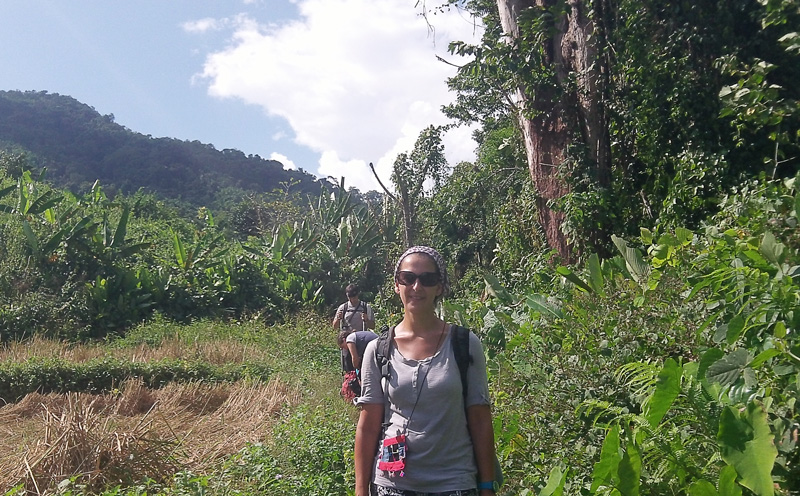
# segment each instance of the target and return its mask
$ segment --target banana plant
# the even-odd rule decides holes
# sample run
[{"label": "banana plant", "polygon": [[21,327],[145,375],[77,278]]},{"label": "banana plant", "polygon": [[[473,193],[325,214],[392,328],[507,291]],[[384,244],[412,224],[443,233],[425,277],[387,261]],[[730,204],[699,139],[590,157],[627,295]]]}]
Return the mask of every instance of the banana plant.
[{"label": "banana plant", "polygon": [[344,186],[344,178],[342,178],[336,189],[329,194],[320,194],[316,207],[311,207],[312,216],[320,228],[324,230],[330,229],[334,226],[338,226],[341,220],[349,215],[356,207],[351,194],[345,191]]},{"label": "banana plant", "polygon": [[185,272],[190,272],[194,269],[199,269],[204,270],[210,267],[214,267],[224,263],[224,257],[229,250],[229,247],[222,247],[225,235],[204,231],[196,237],[193,245],[187,246],[176,232],[170,229],[172,237],[175,258],[179,268]]},{"label": "banana plant", "polygon": [[[0,204],[0,211],[10,214],[19,219],[29,247],[37,260],[49,260],[54,257],[57,249],[62,243],[68,243],[92,233],[94,227],[90,216],[84,217],[74,224],[69,221],[78,214],[79,207],[74,201],[70,202],[60,215],[56,211],[65,201],[65,197],[50,190],[40,193],[36,182],[29,171],[24,171],[16,183],[0,190],[0,198],[15,198],[14,202]],[[45,228],[36,228],[41,224]]]},{"label": "banana plant", "polygon": [[255,246],[249,245],[242,245],[243,249],[251,254],[278,262],[292,258],[300,254],[313,252],[319,244],[321,236],[315,231],[308,219],[301,222],[285,223],[275,227],[271,238],[261,237]]},{"label": "banana plant", "polygon": [[54,191],[48,189],[40,194],[37,182],[32,177],[30,171],[25,171],[18,180],[16,185],[9,186],[0,191],[0,198],[7,196],[16,190],[16,201],[11,204],[0,204],[0,211],[18,216],[24,220],[32,221],[32,217],[40,215],[60,202],[62,197]]},{"label": "banana plant", "polygon": [[325,245],[329,255],[336,264],[349,267],[352,272],[360,272],[364,265],[373,257],[378,243],[382,240],[382,236],[376,223],[370,219],[364,219],[354,214],[352,214],[341,220],[331,245]]}]

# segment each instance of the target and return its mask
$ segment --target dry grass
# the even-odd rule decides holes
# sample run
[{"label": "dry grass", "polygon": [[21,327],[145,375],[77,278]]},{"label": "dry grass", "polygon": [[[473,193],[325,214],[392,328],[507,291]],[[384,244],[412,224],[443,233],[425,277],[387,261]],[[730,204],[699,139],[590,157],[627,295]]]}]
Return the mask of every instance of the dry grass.
[{"label": "dry grass", "polygon": [[35,337],[23,342],[12,342],[0,346],[0,362],[6,361],[23,362],[33,357],[46,358],[58,358],[72,362],[83,362],[105,357],[122,358],[133,361],[146,362],[167,359],[199,359],[215,365],[234,364],[263,359],[263,351],[233,339],[208,342],[200,342],[189,344],[177,338],[166,339],[156,347],[144,344],[130,348],[110,349],[102,344],[82,344],[68,343],[40,337]]},{"label": "dry grass", "polygon": [[247,384],[243,383],[217,385],[193,384],[173,384],[159,390],[150,390],[130,380],[119,395],[59,394],[29,394],[21,402],[0,407],[0,493],[20,483],[32,494],[51,494],[60,481],[71,476],[79,476],[79,482],[95,488],[134,481],[146,476],[156,480],[168,478],[181,467],[203,472],[221,457],[239,451],[246,443],[264,441],[280,411],[299,404],[299,394],[280,382]]}]

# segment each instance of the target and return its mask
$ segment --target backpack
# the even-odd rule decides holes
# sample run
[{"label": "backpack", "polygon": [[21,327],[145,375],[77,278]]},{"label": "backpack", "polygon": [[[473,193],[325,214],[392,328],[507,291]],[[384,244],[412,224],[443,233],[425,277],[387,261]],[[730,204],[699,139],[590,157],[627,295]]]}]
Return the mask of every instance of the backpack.
[{"label": "backpack", "polygon": [[343,330],[344,328],[345,330],[344,323],[346,323],[348,329],[352,329],[352,321],[355,314],[359,312],[359,309],[361,309],[361,313],[366,314],[367,312],[367,307],[366,303],[362,300],[360,300],[358,305],[350,312],[350,316],[351,317],[347,318],[348,308],[348,302],[343,303],[339,308],[342,310],[343,316],[341,324]]}]

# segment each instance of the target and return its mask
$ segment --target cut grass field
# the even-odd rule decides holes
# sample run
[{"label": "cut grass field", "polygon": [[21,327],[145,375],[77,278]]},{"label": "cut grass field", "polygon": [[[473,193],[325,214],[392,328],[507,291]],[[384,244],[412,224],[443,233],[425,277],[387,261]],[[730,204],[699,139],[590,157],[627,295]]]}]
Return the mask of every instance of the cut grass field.
[{"label": "cut grass field", "polygon": [[[97,344],[70,344],[36,338],[24,343],[10,343],[0,348],[0,363],[52,358],[78,363],[109,357],[124,360],[149,362],[167,359],[203,361],[218,366],[250,362],[266,363],[271,377],[214,383],[199,382],[171,383],[160,389],[149,389],[134,377],[102,395],[82,392],[33,394],[0,407],[0,494],[24,490],[31,494],[55,493],[62,482],[73,478],[72,487],[88,494],[149,483],[149,492],[169,492],[177,474],[210,474],[245,493],[272,483],[277,493],[291,494],[290,479],[295,486],[306,484],[304,471],[327,460],[312,460],[320,454],[313,448],[306,452],[291,443],[308,435],[339,439],[338,453],[321,457],[343,459],[350,446],[356,411],[339,398],[340,374],[334,332],[327,323],[308,315],[286,325],[268,327],[259,322],[231,323],[201,322],[182,326],[158,320],[132,330],[126,337]],[[261,454],[274,469],[254,477],[245,470],[239,477],[226,467],[231,458],[253,446],[263,447]],[[333,477],[325,484],[342,484],[342,477]],[[308,433],[319,428],[332,433]],[[205,491],[214,494],[213,483]]]}]

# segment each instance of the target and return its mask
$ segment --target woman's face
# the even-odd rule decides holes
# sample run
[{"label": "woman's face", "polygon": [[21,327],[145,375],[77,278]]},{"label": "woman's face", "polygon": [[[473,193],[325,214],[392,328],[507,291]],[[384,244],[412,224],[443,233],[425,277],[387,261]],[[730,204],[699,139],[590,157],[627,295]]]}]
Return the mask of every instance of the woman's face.
[{"label": "woman's face", "polygon": [[[404,307],[406,311],[433,311],[436,297],[442,294],[443,289],[440,282],[434,286],[423,286],[418,278],[412,285],[402,285],[395,281],[395,292],[399,294]],[[437,268],[435,262],[427,255],[420,253],[412,253],[404,258],[399,267],[399,271],[408,271],[418,275],[422,274],[426,272],[433,273],[437,273]]]}]

